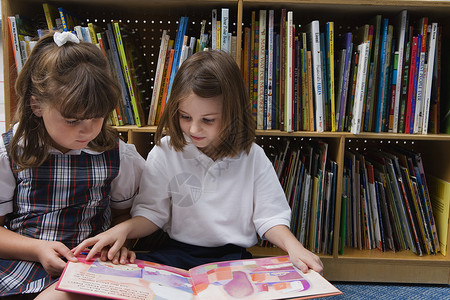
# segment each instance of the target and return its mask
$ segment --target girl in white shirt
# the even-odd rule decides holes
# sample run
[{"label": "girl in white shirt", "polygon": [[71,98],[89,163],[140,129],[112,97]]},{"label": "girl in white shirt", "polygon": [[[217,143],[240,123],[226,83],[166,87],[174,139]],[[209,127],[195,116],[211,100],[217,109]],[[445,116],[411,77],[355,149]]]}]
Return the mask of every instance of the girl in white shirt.
[{"label": "girl in white shirt", "polygon": [[[0,282],[0,296],[20,295],[21,299],[71,299],[81,299],[79,295],[55,291],[55,285],[65,266],[67,261],[77,261],[71,250],[87,237],[93,236],[107,229],[114,224],[129,217],[129,210],[137,191],[145,161],[133,146],[120,141],[117,132],[106,123],[106,118],[117,105],[120,98],[120,89],[109,72],[109,65],[103,53],[94,44],[81,42],[71,32],[57,33],[47,35],[38,41],[16,80],[17,108],[15,115],[17,123],[0,138]],[[117,252],[128,257],[128,250],[124,248]]]},{"label": "girl in white shirt", "polygon": [[[114,257],[126,239],[144,237],[161,228],[168,234],[169,239],[160,249],[138,256],[138,258],[187,269],[204,263],[252,257],[245,249],[257,243],[257,235],[268,240],[288,253],[292,262],[304,272],[310,268],[322,273],[323,266],[318,256],[305,249],[289,230],[291,212],[281,186],[271,163],[262,149],[254,143],[255,125],[251,113],[250,104],[239,68],[230,55],[220,51],[208,51],[195,53],[183,63],[176,75],[170,97],[163,114],[155,136],[156,145],[149,153],[143,173],[139,191],[132,208],[132,218],[95,237],[86,240],[77,247],[75,255],[79,254],[85,247],[94,245],[90,251],[88,259],[106,246],[111,247],[103,259]],[[126,263],[126,257],[121,257],[120,263]]]}]

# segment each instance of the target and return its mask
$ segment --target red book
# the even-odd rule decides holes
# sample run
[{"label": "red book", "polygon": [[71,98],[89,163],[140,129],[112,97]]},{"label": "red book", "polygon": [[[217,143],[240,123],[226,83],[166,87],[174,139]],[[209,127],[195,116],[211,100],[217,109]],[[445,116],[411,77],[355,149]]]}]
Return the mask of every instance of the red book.
[{"label": "red book", "polygon": [[416,57],[418,45],[418,37],[415,35],[412,39],[411,55],[410,64],[410,70],[408,84],[408,90],[406,108],[405,130],[405,133],[409,133],[411,114],[412,102],[414,86],[414,77],[415,71]]}]

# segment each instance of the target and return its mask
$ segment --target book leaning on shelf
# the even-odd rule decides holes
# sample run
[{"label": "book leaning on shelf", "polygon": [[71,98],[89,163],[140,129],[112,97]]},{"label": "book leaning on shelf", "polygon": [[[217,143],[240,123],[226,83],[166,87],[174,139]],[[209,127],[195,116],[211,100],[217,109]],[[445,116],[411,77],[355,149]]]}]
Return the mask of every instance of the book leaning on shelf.
[{"label": "book leaning on shelf", "polygon": [[135,264],[116,265],[109,262],[104,262],[97,258],[87,262],[83,256],[78,256],[78,263],[68,262],[64,271],[57,284],[57,290],[116,299],[175,299],[179,300],[188,299],[255,299],[304,299],[313,297],[337,295],[343,294],[320,275],[313,270],[303,273],[294,267],[287,256],[219,262],[202,265],[189,270],[185,270],[136,259]]}]

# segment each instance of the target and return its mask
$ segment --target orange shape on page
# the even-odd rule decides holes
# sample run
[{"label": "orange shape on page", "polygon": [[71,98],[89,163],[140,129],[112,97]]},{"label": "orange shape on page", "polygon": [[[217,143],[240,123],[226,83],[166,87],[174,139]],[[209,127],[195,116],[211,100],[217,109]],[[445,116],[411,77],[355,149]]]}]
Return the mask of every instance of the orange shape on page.
[{"label": "orange shape on page", "polygon": [[285,282],[279,282],[281,283],[277,283],[273,284],[273,286],[275,289],[276,290],[282,290],[286,289],[290,287],[290,284]]},{"label": "orange shape on page", "polygon": [[202,283],[195,285],[195,291],[197,294],[207,289],[207,288],[209,284],[207,283]]},{"label": "orange shape on page", "polygon": [[255,274],[251,274],[251,278],[253,282],[261,282],[265,281],[266,277],[266,274],[264,273],[253,273]]}]

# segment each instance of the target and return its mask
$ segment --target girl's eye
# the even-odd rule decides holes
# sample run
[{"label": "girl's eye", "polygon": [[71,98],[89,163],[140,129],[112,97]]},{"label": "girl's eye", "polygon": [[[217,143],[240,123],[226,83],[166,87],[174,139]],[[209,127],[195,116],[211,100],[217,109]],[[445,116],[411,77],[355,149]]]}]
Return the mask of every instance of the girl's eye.
[{"label": "girl's eye", "polygon": [[80,121],[78,120],[74,119],[76,120],[65,120],[65,122],[69,125],[74,125]]},{"label": "girl's eye", "polygon": [[181,114],[180,117],[182,119],[189,120],[190,118],[190,116]]},{"label": "girl's eye", "polygon": [[213,119],[203,118],[203,122],[208,123],[212,123],[216,120]]}]

